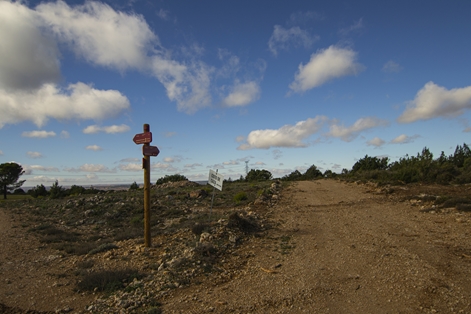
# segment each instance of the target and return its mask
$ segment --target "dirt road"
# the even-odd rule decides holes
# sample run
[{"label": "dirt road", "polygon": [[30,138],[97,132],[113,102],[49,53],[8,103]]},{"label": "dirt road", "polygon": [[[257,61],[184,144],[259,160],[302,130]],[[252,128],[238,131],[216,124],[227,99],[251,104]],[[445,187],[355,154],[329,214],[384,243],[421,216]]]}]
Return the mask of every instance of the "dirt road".
[{"label": "dirt road", "polygon": [[304,313],[471,313],[471,260],[470,213],[421,211],[419,207],[412,207],[409,202],[396,202],[392,197],[371,193],[367,187],[330,180],[321,180],[310,182],[298,182],[283,192],[284,198],[270,213],[276,226],[269,238],[256,239],[252,244],[251,258],[242,275],[223,285],[215,286],[209,282],[199,286],[175,291],[164,303],[164,313]]},{"label": "dirt road", "polygon": [[[212,274],[189,286],[159,292],[158,297],[163,313],[430,313],[471,313],[471,212],[459,212],[455,209],[434,210],[423,203],[419,206],[405,198],[404,194],[419,193],[408,187],[400,187],[387,193],[377,193],[377,188],[331,180],[297,182],[284,189],[275,207],[254,207],[250,209],[267,217],[271,226],[265,233],[247,239],[228,256],[223,257],[218,266],[219,274],[226,273],[231,279],[224,283],[215,284]],[[0,310],[9,313],[38,313],[34,311],[89,313],[87,305],[97,296],[90,294],[78,294],[73,291],[75,276],[62,274],[73,274],[74,266],[71,260],[78,257],[58,258],[58,252],[48,247],[37,248],[41,245],[32,235],[25,234],[20,215],[7,214],[0,211]],[[240,271],[225,270],[224,265],[235,260],[241,265]],[[427,192],[441,194],[443,187],[432,187]],[[467,193],[469,187],[459,187]],[[96,260],[107,260],[103,255]]]}]

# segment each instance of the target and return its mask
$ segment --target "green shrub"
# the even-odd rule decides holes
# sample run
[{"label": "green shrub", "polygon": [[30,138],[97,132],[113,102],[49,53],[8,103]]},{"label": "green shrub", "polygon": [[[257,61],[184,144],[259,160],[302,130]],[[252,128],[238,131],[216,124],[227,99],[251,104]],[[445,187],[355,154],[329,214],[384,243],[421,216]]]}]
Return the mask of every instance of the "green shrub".
[{"label": "green shrub", "polygon": [[164,177],[160,178],[156,181],[156,185],[160,185],[169,182],[175,182],[184,181],[188,181],[188,179],[184,176],[179,174],[176,174],[172,175],[165,175]]},{"label": "green shrub", "polygon": [[241,203],[240,202],[248,199],[248,197],[246,193],[242,191],[242,192],[237,193],[233,198],[234,202],[237,204]]}]

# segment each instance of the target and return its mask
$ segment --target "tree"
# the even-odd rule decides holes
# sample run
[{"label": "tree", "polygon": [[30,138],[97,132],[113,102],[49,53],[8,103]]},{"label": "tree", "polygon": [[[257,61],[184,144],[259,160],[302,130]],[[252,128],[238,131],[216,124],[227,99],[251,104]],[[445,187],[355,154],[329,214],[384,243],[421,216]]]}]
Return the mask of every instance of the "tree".
[{"label": "tree", "polygon": [[307,169],[303,176],[304,179],[306,180],[310,180],[314,179],[318,177],[322,177],[323,175],[321,171],[314,165],[311,166],[311,167]]},{"label": "tree", "polygon": [[258,170],[251,169],[248,173],[246,177],[246,181],[250,182],[251,181],[264,181],[271,180],[272,178],[272,173],[267,170]]},{"label": "tree", "polygon": [[0,165],[0,186],[3,191],[4,199],[8,198],[7,197],[7,192],[14,190],[22,186],[26,180],[20,180],[19,182],[19,177],[24,174],[24,170],[23,170],[22,166],[16,163],[5,163]]},{"label": "tree", "polygon": [[37,186],[33,188],[28,191],[28,194],[34,197],[34,198],[41,197],[39,196],[44,197],[48,195],[48,192],[46,188],[42,183],[41,185],[37,185]]},{"label": "tree", "polygon": [[130,190],[135,190],[139,189],[139,185],[134,181],[131,185],[129,189]]},{"label": "tree", "polygon": [[50,188],[49,193],[49,195],[51,199],[55,199],[60,198],[64,196],[64,189],[58,184],[58,180],[56,180]]}]

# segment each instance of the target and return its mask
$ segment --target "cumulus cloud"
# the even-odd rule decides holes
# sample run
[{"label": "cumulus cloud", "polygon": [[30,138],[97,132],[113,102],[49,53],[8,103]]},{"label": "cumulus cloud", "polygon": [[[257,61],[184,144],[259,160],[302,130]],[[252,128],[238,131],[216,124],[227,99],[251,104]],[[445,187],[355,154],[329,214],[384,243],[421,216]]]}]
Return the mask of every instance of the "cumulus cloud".
[{"label": "cumulus cloud", "polygon": [[100,164],[85,164],[77,168],[66,168],[65,171],[72,172],[98,172],[109,173],[116,172],[116,169],[110,169],[104,165]]},{"label": "cumulus cloud", "polygon": [[370,146],[380,147],[385,144],[385,141],[378,137],[376,137],[372,139],[368,141],[367,140],[367,145]]},{"label": "cumulus cloud", "polygon": [[23,138],[24,137],[35,138],[42,138],[55,137],[56,135],[56,133],[52,131],[36,130],[38,131],[26,131],[22,133]]},{"label": "cumulus cloud", "polygon": [[35,11],[31,10],[19,2],[0,1],[0,37],[3,43],[0,47],[0,89],[12,90],[38,88],[45,83],[57,81],[60,77],[60,65],[59,60],[60,54],[54,40],[41,28],[42,22],[40,18]]},{"label": "cumulus cloud", "polygon": [[415,139],[419,137],[419,135],[410,136],[404,135],[406,134],[402,134],[392,140],[391,141],[392,144],[401,144],[410,143],[414,141]]},{"label": "cumulus cloud", "polygon": [[[26,165],[23,167],[25,171],[25,174],[30,175],[34,172],[32,171],[49,172],[59,172],[59,169],[56,167],[49,167],[38,165]],[[29,179],[28,180],[29,182]]]},{"label": "cumulus cloud", "polygon": [[367,117],[365,118],[361,118],[356,121],[352,126],[348,127],[334,123],[330,126],[330,130],[327,136],[333,137],[337,137],[346,142],[349,142],[355,139],[362,131],[381,126],[385,126],[389,124],[386,120],[382,120],[374,117]]},{"label": "cumulus cloud", "polygon": [[142,171],[142,163],[129,163],[127,164],[121,164],[117,167],[121,170],[124,171]]},{"label": "cumulus cloud", "polygon": [[167,163],[162,163],[158,162],[156,163],[152,163],[151,165],[151,169],[153,169],[170,172],[177,172],[178,170],[178,169]]},{"label": "cumulus cloud", "polygon": [[227,97],[223,100],[223,104],[228,107],[245,106],[257,100],[260,96],[260,87],[256,82],[252,81],[241,83],[237,80],[231,91]]},{"label": "cumulus cloud", "polygon": [[97,125],[91,125],[85,128],[82,132],[86,134],[93,134],[101,132],[107,133],[109,134],[122,133],[126,132],[130,130],[130,127],[124,124],[120,124],[122,125],[117,125],[105,126],[101,127]]},{"label": "cumulus cloud", "polygon": [[27,154],[29,158],[36,159],[41,158],[44,156],[39,152],[28,151]]},{"label": "cumulus cloud", "polygon": [[90,146],[86,146],[85,150],[86,148],[86,150],[99,151],[103,150],[102,147],[101,147],[97,145],[88,145]]},{"label": "cumulus cloud", "polygon": [[150,64],[153,74],[164,86],[166,90],[167,96],[170,100],[176,102],[178,110],[189,114],[193,114],[200,109],[207,107],[211,104],[211,96],[209,90],[211,79],[211,75],[214,69],[202,62],[193,61],[188,64],[184,64],[176,61],[167,59],[157,55],[152,57]]},{"label": "cumulus cloud", "polygon": [[57,38],[69,45],[76,54],[93,64],[125,70],[129,68],[143,68],[145,65],[147,50],[151,48],[153,44],[158,44],[158,38],[150,29],[143,17],[139,15],[122,13],[116,11],[106,4],[92,1],[85,2],[85,4],[72,7],[62,1],[39,4],[36,8],[38,15],[45,21]]},{"label": "cumulus cloud", "polygon": [[327,119],[325,116],[317,116],[314,118],[310,118],[304,121],[300,121],[294,125],[285,125],[276,130],[271,129],[257,130],[250,132],[246,139],[246,143],[241,144],[237,149],[242,150],[246,150],[255,148],[266,149],[273,147],[304,147],[308,145],[302,141],[319,130]]},{"label": "cumulus cloud", "polygon": [[385,63],[382,69],[383,72],[390,73],[397,73],[403,70],[403,67],[399,64],[391,60],[389,60],[389,61]]},{"label": "cumulus cloud", "polygon": [[302,92],[322,85],[331,80],[345,76],[356,75],[364,69],[364,66],[356,62],[357,56],[356,52],[348,48],[342,48],[334,46],[330,46],[329,48],[320,50],[311,55],[310,61],[306,65],[300,64],[298,71],[295,75],[295,79],[289,86],[292,91],[297,92]]},{"label": "cumulus cloud", "polygon": [[0,116],[0,129],[7,123],[13,124],[24,121],[31,121],[39,127],[43,126],[47,122],[50,117],[59,120],[65,120],[78,119],[83,120],[88,119],[99,120],[115,116],[120,112],[130,107],[129,100],[119,92],[114,90],[98,90],[89,85],[82,83],[75,84],[71,84],[64,90],[59,88],[53,84],[45,84],[40,88],[36,90],[25,91],[13,93],[0,89],[0,108],[3,112]]},{"label": "cumulus cloud", "polygon": [[[190,55],[185,47],[184,60],[175,60],[174,51],[167,50],[161,45],[158,37],[150,28],[143,16],[132,13],[118,11],[101,2],[87,1],[81,5],[70,5],[63,1],[44,2],[31,9],[23,2],[0,1],[0,37],[9,44],[0,47],[0,129],[6,124],[13,124],[25,121],[31,121],[39,126],[45,125],[49,119],[66,120],[100,120],[115,116],[130,107],[129,100],[117,90],[96,90],[92,85],[79,82],[61,87],[56,84],[60,81],[60,48],[69,48],[78,57],[92,64],[120,71],[135,70],[154,76],[165,88],[167,96],[171,101],[176,102],[178,111],[190,114],[211,105],[212,80],[214,75],[235,76],[239,68],[240,60],[235,56],[222,60],[224,64],[219,71],[200,60],[203,50],[198,47],[192,49],[198,52]],[[258,99],[260,92],[258,84],[250,80],[235,85],[223,102],[228,106],[243,106]],[[279,49],[287,42],[305,45],[314,39],[298,28],[284,29],[280,28],[274,35],[273,39]],[[258,67],[262,73],[267,64],[261,61]],[[159,13],[161,18],[169,17],[162,9]]]},{"label": "cumulus cloud", "polygon": [[292,27],[287,29],[279,25],[275,25],[274,30],[268,42],[268,46],[273,55],[277,56],[279,50],[287,50],[291,46],[296,46],[294,47],[303,46],[308,49],[315,41],[319,40],[319,36],[312,36],[306,31],[297,26]]},{"label": "cumulus cloud", "polygon": [[471,86],[461,88],[457,88],[449,90],[443,87],[439,86],[432,82],[428,82],[422,89],[418,91],[414,99],[408,103],[407,108],[397,120],[401,123],[409,123],[421,120],[428,120],[439,117],[450,118],[463,114],[466,109],[471,109]]}]

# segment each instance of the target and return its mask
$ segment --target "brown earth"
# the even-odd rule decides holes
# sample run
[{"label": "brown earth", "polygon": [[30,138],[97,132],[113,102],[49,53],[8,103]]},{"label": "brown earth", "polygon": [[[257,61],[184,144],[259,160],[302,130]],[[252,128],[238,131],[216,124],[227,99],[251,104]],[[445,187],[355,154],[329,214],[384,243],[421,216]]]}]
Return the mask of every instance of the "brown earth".
[{"label": "brown earth", "polygon": [[[198,283],[158,292],[162,313],[423,313],[471,313],[471,213],[432,205],[436,195],[469,196],[470,186],[411,186],[380,188],[372,185],[361,185],[330,180],[296,182],[284,189],[277,204],[268,208],[254,207],[249,209],[266,217],[272,227],[258,236],[252,237],[220,259],[219,274],[229,273],[222,281],[211,275],[200,277]],[[25,235],[20,218],[5,212],[3,207],[0,211],[0,313],[40,313],[35,311],[100,313],[99,307],[88,306],[98,297],[103,299],[109,296],[73,292],[73,277],[59,275],[70,272],[77,261],[60,257],[57,252],[41,245],[33,236]],[[160,254],[159,244],[149,251],[142,251],[152,258]],[[141,294],[152,293],[152,281],[147,281]],[[119,313],[119,310],[108,309],[106,313]]]}]

